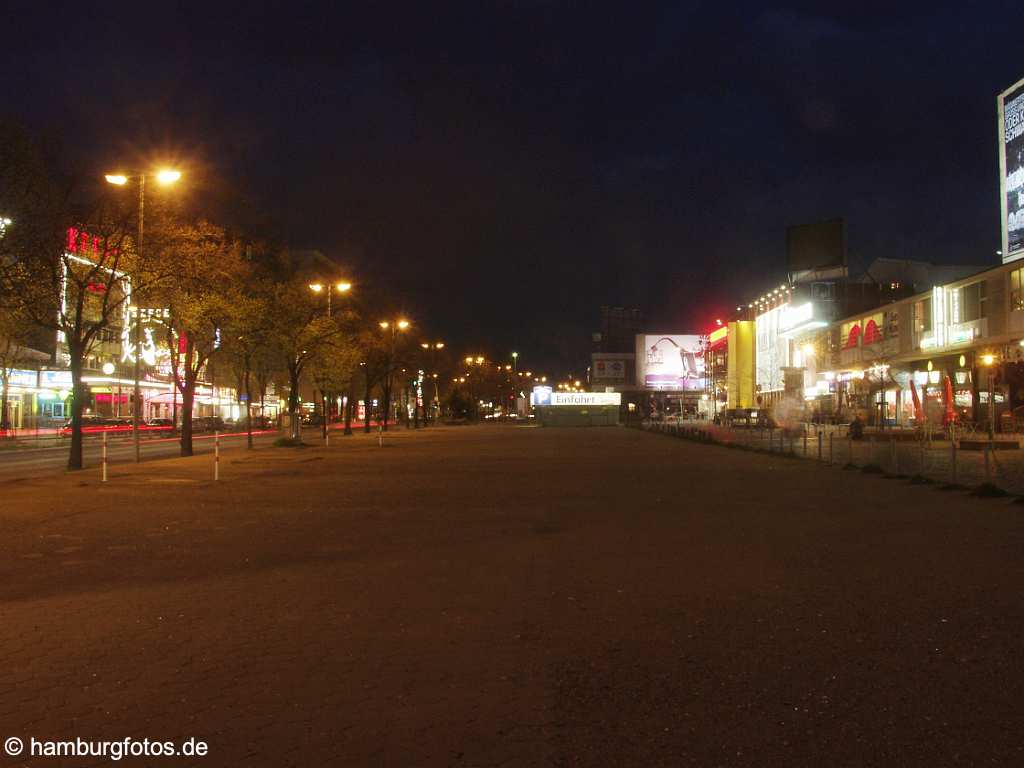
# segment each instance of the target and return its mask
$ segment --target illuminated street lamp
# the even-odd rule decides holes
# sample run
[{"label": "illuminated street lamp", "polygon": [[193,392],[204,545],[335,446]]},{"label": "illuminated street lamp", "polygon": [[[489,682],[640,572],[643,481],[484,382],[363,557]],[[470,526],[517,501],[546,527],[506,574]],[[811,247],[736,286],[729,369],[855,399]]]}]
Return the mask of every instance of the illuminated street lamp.
[{"label": "illuminated street lamp", "polygon": [[[332,295],[335,290],[342,294],[346,294],[352,289],[352,284],[344,280],[331,283],[325,283],[315,282],[308,285],[309,289],[318,295],[326,289],[327,297],[327,318],[332,317]],[[329,400],[329,393],[323,390],[322,395],[323,415],[322,436],[326,444],[328,438]],[[349,425],[349,421],[346,419],[346,429]],[[345,433],[350,435],[350,429]]]},{"label": "illuminated street lamp", "polygon": [[345,281],[339,281],[337,282],[324,284],[318,282],[309,284],[309,289],[318,294],[322,292],[326,286],[327,296],[327,316],[330,317],[332,313],[332,294],[335,290],[340,293],[344,294],[349,292],[352,287],[352,283]]},{"label": "illuminated street lamp", "polygon": [[[140,385],[141,335],[141,308],[135,302],[135,325],[133,331],[134,357],[133,439],[134,443],[136,462],[141,462],[140,427],[141,395]],[[138,226],[136,246],[137,255],[141,258],[144,235],[144,213],[146,172],[130,174],[137,179],[139,188],[138,209]],[[181,171],[170,169],[161,169],[147,175],[154,176],[161,185],[167,185],[177,182],[181,177]],[[127,174],[118,173],[105,175],[106,182],[118,186],[125,186],[130,178]],[[176,402],[177,398],[177,381],[175,381],[172,393]],[[132,299],[134,304],[135,298],[133,294]]]},{"label": "illuminated street lamp", "polygon": [[[420,347],[431,352],[431,367],[434,386],[434,397],[432,402],[431,411],[439,410],[439,392],[437,380],[436,363],[437,352],[444,348],[445,345],[443,341],[437,341],[435,342],[422,342]],[[426,409],[424,406],[425,418],[427,418]]]},{"label": "illuminated street lamp", "polygon": [[994,386],[995,372],[993,369],[996,359],[992,353],[987,353],[981,356],[981,361],[988,370],[988,384],[989,382],[988,403],[988,436],[990,442],[994,441],[994,425],[995,415]]},{"label": "illuminated street lamp", "polygon": [[379,327],[385,331],[390,330],[390,345],[385,374],[385,393],[383,430],[387,430],[387,423],[391,404],[392,382],[396,338],[399,331],[403,331],[410,327],[410,322],[402,317],[394,320],[383,320],[378,323]]}]

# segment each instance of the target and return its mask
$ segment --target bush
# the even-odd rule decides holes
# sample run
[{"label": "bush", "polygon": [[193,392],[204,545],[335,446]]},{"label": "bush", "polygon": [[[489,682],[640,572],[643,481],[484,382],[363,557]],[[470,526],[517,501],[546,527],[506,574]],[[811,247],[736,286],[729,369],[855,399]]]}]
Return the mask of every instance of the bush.
[{"label": "bush", "polygon": [[861,472],[868,474],[883,474],[882,467],[876,464],[868,464],[863,466]]},{"label": "bush", "polygon": [[306,447],[306,444],[301,441],[301,439],[296,439],[288,437],[280,437],[274,441],[273,445],[276,447],[293,447],[297,448]]}]

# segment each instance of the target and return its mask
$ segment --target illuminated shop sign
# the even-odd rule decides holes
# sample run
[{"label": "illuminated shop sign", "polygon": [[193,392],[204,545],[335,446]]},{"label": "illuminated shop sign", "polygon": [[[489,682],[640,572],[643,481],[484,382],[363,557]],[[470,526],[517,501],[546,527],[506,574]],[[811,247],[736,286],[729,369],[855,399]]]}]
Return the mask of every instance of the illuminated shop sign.
[{"label": "illuminated shop sign", "polygon": [[9,370],[9,383],[11,387],[35,388],[38,380],[38,372],[29,370],[18,369]]},{"label": "illuminated shop sign", "polygon": [[532,391],[531,396],[531,405],[538,406],[550,405],[551,403],[552,388],[549,386],[535,386]]},{"label": "illuminated shop sign", "polygon": [[779,325],[779,333],[784,336],[792,336],[807,331],[826,327],[827,323],[817,318],[813,302],[807,302],[798,305],[789,304],[783,305]]},{"label": "illuminated shop sign", "polygon": [[728,333],[728,326],[723,326],[710,333],[708,339],[709,345],[713,346],[727,339]]},{"label": "illuminated shop sign", "polygon": [[55,389],[68,388],[73,386],[72,375],[70,371],[39,371],[39,386],[43,388],[51,388]]},{"label": "illuminated shop sign", "polygon": [[608,393],[574,393],[552,392],[550,396],[550,406],[617,406],[621,404],[621,393],[616,392]]}]

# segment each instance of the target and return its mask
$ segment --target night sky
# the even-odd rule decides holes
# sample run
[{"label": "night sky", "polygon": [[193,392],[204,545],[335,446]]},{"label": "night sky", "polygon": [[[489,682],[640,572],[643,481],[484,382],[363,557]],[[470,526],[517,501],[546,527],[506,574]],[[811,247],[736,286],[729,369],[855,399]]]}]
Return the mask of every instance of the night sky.
[{"label": "night sky", "polygon": [[6,2],[2,14],[3,115],[62,142],[78,163],[101,174],[126,158],[171,157],[188,171],[194,184],[239,198],[235,211],[296,247],[322,250],[456,349],[503,357],[516,348],[524,365],[561,373],[585,359],[601,303],[641,307],[655,330],[694,331],[784,277],[785,226],[845,215],[854,264],[882,256],[951,263],[995,263],[999,235],[995,95],[1024,75],[1019,46],[1024,18],[1015,4],[850,3],[851,14],[825,15],[824,4],[524,2],[323,4]]}]

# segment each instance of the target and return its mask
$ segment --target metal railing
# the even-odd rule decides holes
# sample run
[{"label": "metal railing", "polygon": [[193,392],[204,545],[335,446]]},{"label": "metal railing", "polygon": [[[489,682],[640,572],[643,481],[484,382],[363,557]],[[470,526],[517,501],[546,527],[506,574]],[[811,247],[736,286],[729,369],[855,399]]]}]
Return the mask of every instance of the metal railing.
[{"label": "metal railing", "polygon": [[[1008,440],[998,440],[991,446],[980,434],[972,437],[977,448],[965,449],[942,433],[934,434],[908,431],[880,432],[853,439],[845,425],[803,424],[793,428],[726,427],[708,422],[646,422],[638,426],[643,430],[678,438],[788,456],[838,467],[907,478],[924,483],[930,482],[969,487],[990,484],[1012,494],[1024,495],[1024,450],[1000,449]],[[1017,435],[1006,435],[1009,442],[1021,440]]]}]

